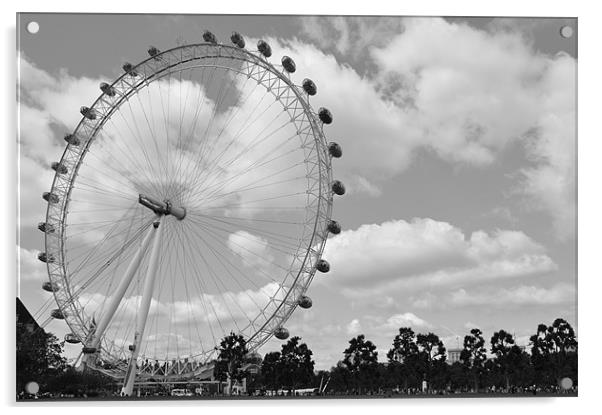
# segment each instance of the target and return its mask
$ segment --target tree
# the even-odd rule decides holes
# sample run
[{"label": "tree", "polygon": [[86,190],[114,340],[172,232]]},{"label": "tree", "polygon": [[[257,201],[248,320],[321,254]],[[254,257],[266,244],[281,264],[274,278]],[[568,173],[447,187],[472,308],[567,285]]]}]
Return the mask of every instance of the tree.
[{"label": "tree", "polygon": [[277,390],[281,387],[281,383],[280,356],[280,352],[268,352],[264,357],[261,367],[261,376],[263,380],[265,386],[270,390]]},{"label": "tree", "polygon": [[455,391],[466,391],[470,386],[473,381],[472,376],[471,378],[470,373],[460,361],[457,361],[450,365],[449,369],[450,383],[450,387]]},{"label": "tree", "polygon": [[395,336],[392,347],[387,354],[389,361],[403,362],[407,357],[418,354],[418,347],[416,343],[415,333],[410,327],[403,327],[399,329],[399,334]]},{"label": "tree", "polygon": [[229,335],[223,338],[220,344],[219,353],[214,370],[214,377],[221,381],[228,381],[229,389],[229,393],[232,394],[232,381],[239,382],[246,377],[247,373],[241,369],[248,351],[244,337],[231,332]]},{"label": "tree", "polygon": [[279,360],[280,377],[284,385],[293,390],[299,386],[309,384],[313,379],[314,362],[312,359],[313,352],[309,349],[305,343],[300,343],[301,338],[297,336],[293,336],[287,343],[283,345]]},{"label": "tree", "polygon": [[508,390],[510,386],[510,372],[511,368],[509,356],[515,343],[513,336],[509,333],[502,329],[499,331],[494,333],[491,339],[491,352],[496,356],[494,361],[495,367],[499,370],[505,381],[506,390]]},{"label": "tree", "polygon": [[540,385],[548,385],[552,383],[553,375],[552,361],[550,357],[553,347],[551,344],[548,332],[548,326],[542,323],[538,325],[536,334],[535,334],[530,337],[531,347],[531,362],[535,370],[535,382]]},{"label": "tree", "polygon": [[531,361],[535,371],[538,383],[542,383],[548,385],[556,384],[560,378],[568,376],[575,380],[577,379],[577,349],[578,345],[574,330],[568,322],[561,318],[557,318],[550,327],[539,323],[536,334],[530,337],[531,345]]},{"label": "tree", "polygon": [[507,360],[507,366],[510,380],[510,384],[514,387],[524,387],[529,386],[532,382],[532,373],[529,356],[523,349],[516,345],[513,345],[510,350],[506,358]]},{"label": "tree", "polygon": [[393,340],[392,348],[388,351],[387,356],[389,363],[389,372],[391,376],[399,382],[403,382],[405,390],[409,384],[415,386],[420,380],[417,376],[418,348],[414,331],[408,327],[403,327],[399,329],[399,333]]},{"label": "tree", "polygon": [[444,387],[447,382],[448,367],[445,363],[446,357],[446,350],[442,342],[436,334],[432,333],[426,334],[418,334],[416,342],[419,352],[418,351],[419,370],[425,379],[436,389],[440,389]]},{"label": "tree", "polygon": [[436,360],[446,360],[446,351],[445,347],[442,342],[436,334],[432,333],[425,334],[418,334],[416,343],[419,351],[419,355],[422,355],[428,362],[432,362]]},{"label": "tree", "polygon": [[42,329],[17,321],[16,332],[16,353],[17,393],[22,391],[27,383],[31,381],[36,381],[43,389],[47,389],[46,385],[49,379],[63,371],[66,366],[66,360],[62,355],[63,346],[53,334],[47,333]]},{"label": "tree", "polygon": [[555,353],[565,354],[577,350],[578,342],[577,342],[575,333],[571,325],[563,319],[557,318],[548,329],[548,332],[550,336],[550,340],[553,346],[553,349]]},{"label": "tree", "polygon": [[71,366],[67,366],[61,373],[56,374],[49,383],[47,390],[50,392],[72,394],[78,396],[85,394],[90,397],[105,393],[115,388],[115,381],[111,378],[99,372],[89,369],[80,371]]},{"label": "tree", "polygon": [[325,392],[331,390],[337,392],[348,392],[354,385],[354,381],[350,372],[345,364],[344,365],[342,361],[338,361],[336,366],[330,369],[330,377],[326,379],[326,383],[323,387]]},{"label": "tree", "polygon": [[463,349],[460,355],[460,359],[465,370],[469,372],[474,382],[474,391],[478,393],[479,387],[479,382],[484,370],[484,363],[486,360],[486,355],[485,342],[480,329],[475,328],[470,331],[470,335],[464,336]]},{"label": "tree", "polygon": [[377,356],[376,347],[370,340],[366,340],[363,334],[354,338],[349,341],[349,347],[344,352],[344,358],[342,362],[343,366],[349,371],[355,387],[360,394],[363,388],[372,388],[377,372]]}]

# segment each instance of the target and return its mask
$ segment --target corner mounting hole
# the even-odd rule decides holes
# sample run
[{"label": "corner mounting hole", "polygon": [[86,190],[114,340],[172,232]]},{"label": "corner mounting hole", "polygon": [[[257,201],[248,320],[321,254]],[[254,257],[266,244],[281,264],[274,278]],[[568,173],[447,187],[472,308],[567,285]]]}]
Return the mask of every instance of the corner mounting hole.
[{"label": "corner mounting hole", "polygon": [[34,21],[32,21],[27,24],[27,31],[31,34],[35,34],[39,31],[40,27],[38,23]]},{"label": "corner mounting hole", "polygon": [[564,38],[571,38],[573,35],[573,28],[570,26],[562,26],[560,30],[560,35]]}]

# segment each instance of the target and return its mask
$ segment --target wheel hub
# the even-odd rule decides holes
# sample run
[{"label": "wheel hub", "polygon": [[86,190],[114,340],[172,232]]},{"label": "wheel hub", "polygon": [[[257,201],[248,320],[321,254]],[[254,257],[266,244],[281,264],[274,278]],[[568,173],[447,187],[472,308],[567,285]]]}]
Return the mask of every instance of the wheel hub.
[{"label": "wheel hub", "polygon": [[186,215],[186,209],[183,207],[176,207],[172,206],[169,200],[161,202],[151,197],[145,195],[139,194],[139,203],[146,207],[150,209],[154,212],[159,215],[167,215],[171,214],[179,220],[183,220]]}]

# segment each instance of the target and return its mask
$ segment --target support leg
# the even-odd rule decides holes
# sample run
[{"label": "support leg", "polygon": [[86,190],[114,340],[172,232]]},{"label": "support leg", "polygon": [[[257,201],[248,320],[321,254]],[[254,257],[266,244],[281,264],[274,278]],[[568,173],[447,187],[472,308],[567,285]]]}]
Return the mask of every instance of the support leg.
[{"label": "support leg", "polygon": [[121,395],[132,396],[137,369],[137,359],[139,354],[140,346],[144,332],[152,297],[159,256],[159,250],[163,226],[163,215],[154,223],[158,225],[154,237],[153,245],[152,249],[144,287],[143,295],[137,315],[136,328],[132,353],[126,374],[124,380],[124,384]]},{"label": "support leg", "polygon": [[[132,259],[128,267],[124,276],[111,299],[97,326],[91,339],[88,339],[87,345],[93,348],[98,348],[104,332],[108,326],[124,296],[138,268],[152,238],[155,233],[155,228],[151,227],[144,239],[141,245]],[[82,364],[85,366],[90,355],[84,355],[82,359]]]}]

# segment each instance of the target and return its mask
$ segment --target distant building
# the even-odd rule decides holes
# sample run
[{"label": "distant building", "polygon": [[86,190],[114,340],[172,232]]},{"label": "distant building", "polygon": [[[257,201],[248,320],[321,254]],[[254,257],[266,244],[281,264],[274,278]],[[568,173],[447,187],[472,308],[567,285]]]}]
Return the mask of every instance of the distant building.
[{"label": "distant building", "polygon": [[245,371],[250,374],[255,375],[260,373],[262,361],[263,360],[260,354],[256,352],[246,354],[244,361],[245,360],[244,364],[242,365],[241,370]]},{"label": "distant building", "polygon": [[450,365],[460,361],[460,357],[461,355],[462,349],[458,348],[453,348],[455,349],[448,349],[447,352],[447,357],[446,362]]},{"label": "distant building", "polygon": [[246,363],[242,365],[241,370],[253,375],[259,374],[261,369],[261,365],[253,363]]},{"label": "distant building", "polygon": [[[252,352],[247,354],[244,358],[244,362],[241,367],[240,370],[247,372],[247,377],[243,378],[241,382],[233,382],[230,386],[227,382],[224,388],[224,394],[231,394],[239,395],[247,393],[247,387],[248,377],[259,374],[261,370],[262,358],[260,354],[256,352]],[[230,392],[230,388],[232,389]]]}]

